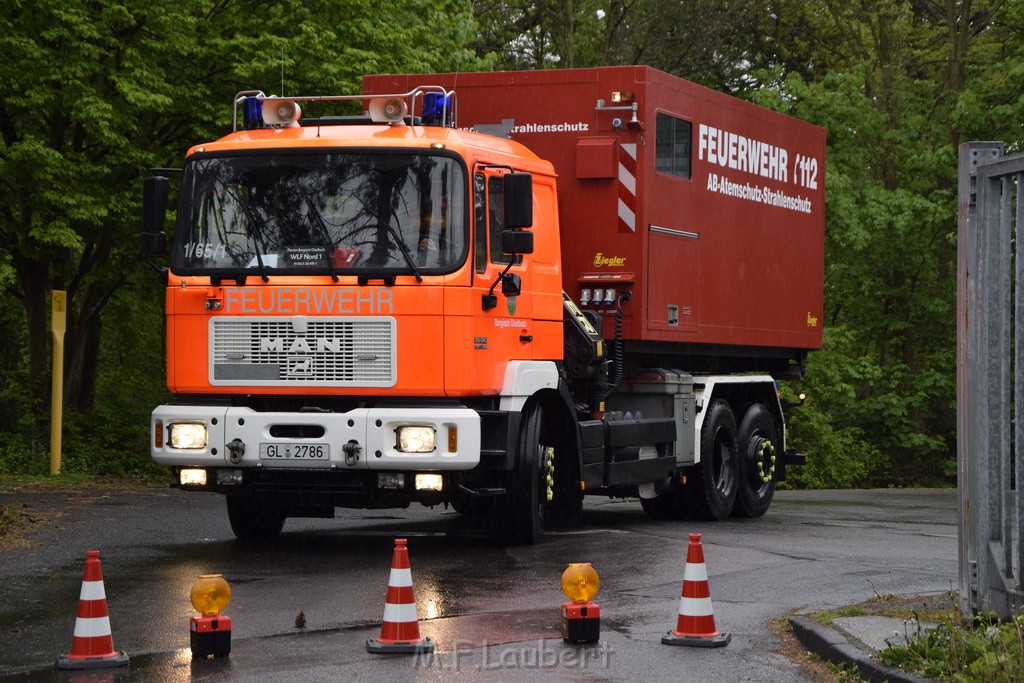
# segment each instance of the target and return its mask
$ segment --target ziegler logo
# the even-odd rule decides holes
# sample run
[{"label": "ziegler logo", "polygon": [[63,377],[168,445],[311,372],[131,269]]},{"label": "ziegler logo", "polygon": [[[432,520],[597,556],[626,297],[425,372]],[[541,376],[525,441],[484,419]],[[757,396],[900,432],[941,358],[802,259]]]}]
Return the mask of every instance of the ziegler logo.
[{"label": "ziegler logo", "polygon": [[610,266],[617,267],[624,266],[626,261],[625,257],[605,257],[601,251],[595,254],[593,263],[594,267]]},{"label": "ziegler logo", "polygon": [[[284,338],[260,338],[260,352],[313,353],[314,349],[305,338],[298,337],[294,339],[286,346]],[[316,338],[314,342],[316,352],[331,352],[336,353],[340,352],[340,340],[335,338]]]}]

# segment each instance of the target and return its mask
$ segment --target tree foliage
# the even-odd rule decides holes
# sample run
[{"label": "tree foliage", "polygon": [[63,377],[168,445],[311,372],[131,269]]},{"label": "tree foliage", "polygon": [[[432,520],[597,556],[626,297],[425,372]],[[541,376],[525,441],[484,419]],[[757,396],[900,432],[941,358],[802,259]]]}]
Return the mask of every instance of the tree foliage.
[{"label": "tree foliage", "polygon": [[[935,484],[955,479],[955,422],[956,146],[973,137],[1019,139],[1020,131],[992,128],[982,116],[964,116],[964,104],[978,97],[973,85],[992,78],[990,55],[1006,55],[1005,39],[1022,25],[1008,4],[960,2],[844,3],[826,1],[798,4],[805,10],[800,24],[812,26],[831,48],[820,56],[827,69],[818,73],[775,65],[778,89],[762,99],[827,128],[829,133],[827,190],[826,287],[827,350],[811,359],[809,373],[825,410],[804,442],[824,460],[833,457],[823,440],[830,432],[854,430],[869,462],[875,463],[867,484]],[[1019,94],[1014,86],[988,91],[985,110],[1013,108]]]},{"label": "tree foliage", "polygon": [[[139,185],[146,167],[178,164],[188,144],[221,135],[231,123],[230,99],[240,90],[257,89],[276,94],[354,92],[365,73],[579,67],[640,62],[811,121],[828,130],[825,349],[812,355],[803,388],[812,398],[792,415],[792,442],[814,456],[808,468],[790,470],[796,484],[823,486],[950,482],[954,463],[955,379],[956,146],[967,139],[997,139],[1019,151],[1024,137],[1024,0],[774,0],[665,2],[651,0],[405,0],[382,10],[366,0],[155,0],[151,2],[12,0],[0,20],[0,242],[0,341],[8,351],[0,360],[0,470],[42,464],[38,455],[49,382],[49,290],[66,289],[70,297],[66,376],[70,439],[113,452],[121,441],[144,437],[148,411],[162,392],[160,290],[136,257]],[[100,435],[86,428],[98,415],[109,428]]]},{"label": "tree foliage", "polygon": [[[35,451],[44,426],[49,386],[49,291],[66,289],[69,303],[64,386],[71,444],[76,440],[74,413],[110,416],[107,425],[147,425],[150,403],[121,415],[110,411],[127,407],[121,392],[134,385],[161,386],[160,317],[150,313],[162,300],[149,291],[153,276],[138,264],[139,187],[146,168],[177,165],[189,143],[221,135],[232,120],[231,101],[237,91],[256,88],[275,93],[357,92],[363,73],[481,68],[482,64],[465,46],[474,24],[465,6],[452,0],[407,0],[386,12],[366,0],[278,1],[246,0],[165,0],[124,4],[114,0],[14,2],[0,16],[0,157],[0,333],[11,352],[2,359],[0,449],[9,453]],[[116,448],[124,433],[98,435],[84,428],[81,433]],[[148,350],[128,365],[118,365],[128,351]]]}]

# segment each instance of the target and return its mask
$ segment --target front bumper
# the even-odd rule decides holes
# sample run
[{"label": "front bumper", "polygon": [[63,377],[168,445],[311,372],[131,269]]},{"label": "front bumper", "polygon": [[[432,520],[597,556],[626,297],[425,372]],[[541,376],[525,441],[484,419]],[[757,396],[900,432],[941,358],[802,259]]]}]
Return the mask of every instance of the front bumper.
[{"label": "front bumper", "polygon": [[[480,416],[476,411],[461,407],[429,408],[382,407],[357,409],[344,413],[259,412],[245,407],[173,405],[161,405],[151,415],[151,453],[155,462],[174,467],[295,469],[417,471],[456,471],[474,469],[480,462],[481,439]],[[425,453],[405,453],[398,450],[397,429],[404,426],[430,426],[435,432],[435,450]],[[173,448],[168,439],[175,424],[203,424],[207,434],[204,446],[197,448]]]}]

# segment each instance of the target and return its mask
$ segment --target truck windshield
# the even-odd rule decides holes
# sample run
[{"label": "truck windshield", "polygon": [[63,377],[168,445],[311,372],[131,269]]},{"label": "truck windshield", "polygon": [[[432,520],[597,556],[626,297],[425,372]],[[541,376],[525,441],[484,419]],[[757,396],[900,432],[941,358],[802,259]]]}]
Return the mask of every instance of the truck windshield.
[{"label": "truck windshield", "polygon": [[457,159],[432,153],[309,153],[214,156],[195,155],[186,167],[171,266],[179,274],[204,274],[233,277],[244,274],[430,275],[453,271],[466,260],[468,232],[465,168]]}]

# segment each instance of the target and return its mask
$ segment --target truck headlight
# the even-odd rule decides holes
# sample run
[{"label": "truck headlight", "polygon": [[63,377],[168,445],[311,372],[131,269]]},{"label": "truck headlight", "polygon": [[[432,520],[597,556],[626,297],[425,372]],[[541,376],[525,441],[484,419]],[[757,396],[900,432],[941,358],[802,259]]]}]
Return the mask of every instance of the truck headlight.
[{"label": "truck headlight", "polygon": [[173,423],[168,426],[168,436],[169,444],[172,448],[179,449],[195,449],[193,450],[205,449],[207,444],[208,434],[206,425],[202,423]]},{"label": "truck headlight", "polygon": [[435,432],[432,426],[403,426],[397,428],[397,450],[404,453],[425,453],[432,452],[435,448]]}]

